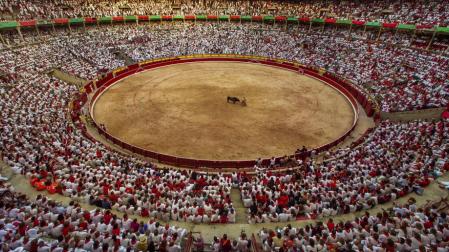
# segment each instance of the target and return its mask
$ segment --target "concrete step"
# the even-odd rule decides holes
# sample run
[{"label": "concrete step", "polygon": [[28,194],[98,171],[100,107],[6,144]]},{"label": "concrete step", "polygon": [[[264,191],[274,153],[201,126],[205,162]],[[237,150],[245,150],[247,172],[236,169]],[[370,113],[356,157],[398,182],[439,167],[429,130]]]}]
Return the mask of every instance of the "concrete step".
[{"label": "concrete step", "polygon": [[125,65],[132,65],[138,62],[135,61],[124,52],[125,51],[120,50],[116,50],[112,52],[117,58],[123,60],[125,63]]},{"label": "concrete step", "polygon": [[381,118],[385,120],[386,119],[397,122],[403,122],[412,121],[420,119],[428,119],[426,120],[440,119],[442,114],[446,108],[444,107],[440,107],[442,108],[436,108],[417,110],[413,111],[397,112],[387,113],[389,112],[381,112]]},{"label": "concrete step", "polygon": [[49,74],[61,80],[70,84],[75,85],[80,88],[88,81],[84,79],[83,79],[58,69],[53,69]]},{"label": "concrete step", "polygon": [[233,203],[233,205],[236,211],[236,223],[247,223],[247,212],[246,214],[247,209],[243,206],[243,203],[240,196],[240,191],[236,188],[232,188],[231,193],[231,199]]}]

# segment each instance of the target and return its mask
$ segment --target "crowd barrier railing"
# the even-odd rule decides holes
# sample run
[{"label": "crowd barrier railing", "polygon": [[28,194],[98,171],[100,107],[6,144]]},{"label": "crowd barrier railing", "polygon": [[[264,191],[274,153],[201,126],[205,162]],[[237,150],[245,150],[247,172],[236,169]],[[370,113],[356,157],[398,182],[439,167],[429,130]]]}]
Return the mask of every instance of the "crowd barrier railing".
[{"label": "crowd barrier railing", "polygon": [[[74,102],[74,113],[80,113],[80,108],[84,106],[88,101],[88,95],[91,96],[89,107],[90,115],[98,132],[108,140],[117,145],[132,152],[155,160],[161,163],[181,167],[197,168],[201,167],[218,168],[245,168],[252,167],[256,164],[256,160],[204,160],[180,157],[159,153],[155,151],[145,149],[129,144],[118,139],[107,132],[98,125],[93,116],[93,108],[98,97],[109,87],[120,80],[136,73],[150,69],[174,64],[194,62],[219,61],[249,62],[263,64],[282,68],[294,71],[302,70],[304,74],[320,80],[326,83],[336,89],[348,99],[353,107],[354,113],[354,120],[351,128],[337,139],[331,142],[313,149],[315,152],[321,152],[329,149],[339,144],[352,132],[356,125],[358,118],[359,103],[369,117],[374,115],[374,105],[366,95],[360,89],[345,81],[321,70],[305,66],[291,61],[258,56],[213,54],[206,55],[192,55],[149,60],[125,67],[117,69],[106,74],[96,80],[90,82],[85,85],[84,91]],[[312,150],[306,153],[294,154],[290,155],[291,158],[300,159],[310,155]],[[270,164],[270,159],[266,158],[261,161],[264,166]],[[277,157],[278,160],[284,157]]]}]

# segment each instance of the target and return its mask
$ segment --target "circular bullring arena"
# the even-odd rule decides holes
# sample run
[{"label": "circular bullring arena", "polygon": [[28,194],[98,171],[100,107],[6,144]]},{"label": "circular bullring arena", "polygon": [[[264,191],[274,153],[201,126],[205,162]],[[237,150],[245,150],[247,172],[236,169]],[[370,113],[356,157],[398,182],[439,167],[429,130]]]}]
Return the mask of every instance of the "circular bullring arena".
[{"label": "circular bullring arena", "polygon": [[0,0],[0,251],[64,251],[236,252],[365,251],[370,252],[449,251],[449,21],[447,0],[381,1],[226,0],[174,1],[163,0],[91,1],[38,1]]},{"label": "circular bullring arena", "polygon": [[[342,92],[322,81],[294,70],[252,62],[220,61],[200,61],[174,64],[139,72],[118,81],[111,85],[100,94],[93,103],[92,114],[97,124],[104,125],[108,133],[121,141],[140,148],[178,157],[208,160],[254,160],[260,157],[278,157],[293,153],[301,147],[316,148],[332,142],[347,133],[353,126],[357,118],[354,106]],[[246,97],[247,104],[227,102],[227,96]]]}]

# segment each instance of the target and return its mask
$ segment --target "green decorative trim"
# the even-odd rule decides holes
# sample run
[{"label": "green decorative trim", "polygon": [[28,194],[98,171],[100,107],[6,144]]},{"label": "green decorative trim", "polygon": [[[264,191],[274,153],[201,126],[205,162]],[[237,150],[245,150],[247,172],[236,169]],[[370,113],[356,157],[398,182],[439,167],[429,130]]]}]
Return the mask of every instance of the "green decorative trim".
[{"label": "green decorative trim", "polygon": [[396,27],[399,29],[411,30],[415,30],[416,29],[416,25],[410,24],[400,24]]},{"label": "green decorative trim", "polygon": [[381,26],[380,22],[367,22],[365,25],[369,27],[380,27]]},{"label": "green decorative trim", "polygon": [[46,20],[38,20],[37,25],[40,26],[44,26],[51,25],[54,24],[50,21]]},{"label": "green decorative trim", "polygon": [[137,16],[126,16],[124,17],[125,21],[137,21]]},{"label": "green decorative trim", "polygon": [[112,22],[112,17],[110,16],[106,16],[104,17],[100,17],[99,20],[101,22]]},{"label": "green decorative trim", "polygon": [[19,26],[19,23],[15,21],[12,21],[8,22],[0,22],[0,29],[8,29],[15,28]]},{"label": "green decorative trim", "polygon": [[69,19],[69,24],[75,24],[84,23],[84,18],[73,18]]},{"label": "green decorative trim", "polygon": [[337,19],[336,23],[339,24],[343,24],[350,25],[352,24],[352,20],[346,19]]},{"label": "green decorative trim", "polygon": [[173,20],[180,21],[184,20],[184,15],[177,15],[173,17]]},{"label": "green decorative trim", "polygon": [[442,33],[449,34],[449,27],[436,27],[436,32],[438,33]]},{"label": "green decorative trim", "polygon": [[159,15],[151,15],[149,18],[150,21],[161,21],[162,19],[163,18]]}]

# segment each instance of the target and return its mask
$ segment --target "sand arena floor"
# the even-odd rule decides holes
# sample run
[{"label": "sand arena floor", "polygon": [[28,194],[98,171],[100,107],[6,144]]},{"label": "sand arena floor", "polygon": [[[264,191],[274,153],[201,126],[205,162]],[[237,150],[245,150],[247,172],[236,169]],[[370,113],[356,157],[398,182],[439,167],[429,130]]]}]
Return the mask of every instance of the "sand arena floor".
[{"label": "sand arena floor", "polygon": [[[177,156],[200,159],[233,160],[252,159],[290,154],[303,145],[312,148],[330,142],[345,133],[352,125],[354,114],[352,107],[345,97],[331,87],[315,79],[291,71],[259,64],[231,62],[198,62],[186,64],[177,64],[150,70],[129,77],[112,86],[99,97],[93,109],[93,115],[97,123],[103,123],[110,134],[123,141],[146,149]],[[226,96],[246,97],[248,106],[233,105],[226,102]]]}]

